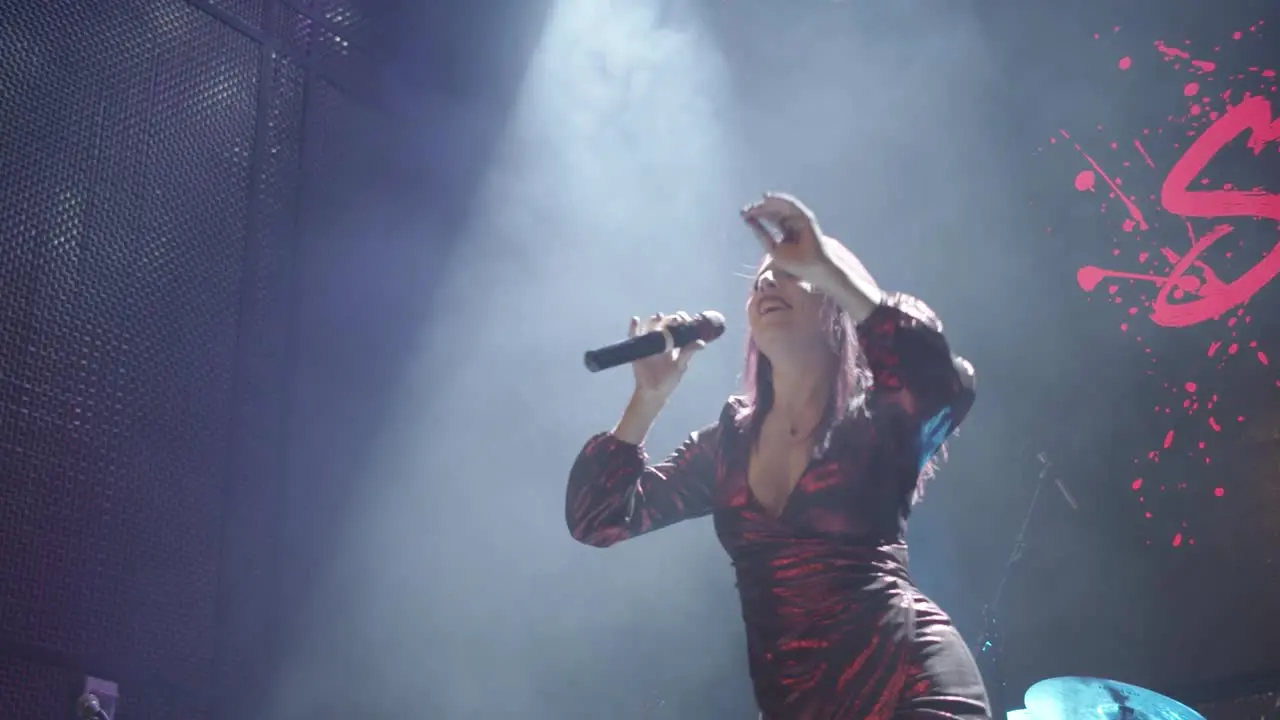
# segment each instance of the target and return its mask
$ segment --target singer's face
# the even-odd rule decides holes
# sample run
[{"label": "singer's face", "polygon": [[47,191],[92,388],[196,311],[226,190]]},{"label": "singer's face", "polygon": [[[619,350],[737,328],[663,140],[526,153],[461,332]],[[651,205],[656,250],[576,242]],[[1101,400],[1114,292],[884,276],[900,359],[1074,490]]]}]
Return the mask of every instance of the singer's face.
[{"label": "singer's face", "polygon": [[821,320],[823,296],[807,284],[773,265],[767,255],[757,275],[747,305],[748,323],[754,340],[764,354],[776,362],[781,350],[806,348],[811,343],[821,346],[826,340]]}]

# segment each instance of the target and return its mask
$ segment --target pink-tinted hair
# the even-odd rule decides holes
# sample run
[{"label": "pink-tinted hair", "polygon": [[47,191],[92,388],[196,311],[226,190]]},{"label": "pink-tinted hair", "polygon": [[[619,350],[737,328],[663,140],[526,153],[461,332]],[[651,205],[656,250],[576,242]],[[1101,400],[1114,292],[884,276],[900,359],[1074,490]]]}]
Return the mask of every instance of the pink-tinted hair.
[{"label": "pink-tinted hair", "polygon": [[[872,375],[865,356],[859,345],[855,324],[847,313],[831,298],[824,296],[820,312],[820,319],[826,331],[829,346],[838,358],[832,392],[820,421],[812,433],[817,452],[825,452],[830,444],[834,430],[848,417],[864,410],[866,395],[872,384]],[[746,432],[752,446],[757,442],[764,419],[775,401],[771,362],[760,350],[749,334],[742,382],[746,405],[743,412],[747,423]],[[921,469],[910,501],[914,505],[922,499],[927,482],[935,476],[939,460],[946,459],[945,443]]]}]

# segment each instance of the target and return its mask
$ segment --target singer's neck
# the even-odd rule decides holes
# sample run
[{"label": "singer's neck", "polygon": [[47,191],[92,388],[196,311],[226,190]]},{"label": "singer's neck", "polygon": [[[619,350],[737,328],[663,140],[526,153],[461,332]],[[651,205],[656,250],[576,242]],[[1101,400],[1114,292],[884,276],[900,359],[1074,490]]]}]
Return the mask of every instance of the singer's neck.
[{"label": "singer's neck", "polygon": [[824,412],[833,392],[833,381],[837,359],[834,354],[822,353],[800,357],[788,357],[786,363],[774,363],[772,367],[774,398],[772,411],[785,416],[793,422],[817,422]]}]

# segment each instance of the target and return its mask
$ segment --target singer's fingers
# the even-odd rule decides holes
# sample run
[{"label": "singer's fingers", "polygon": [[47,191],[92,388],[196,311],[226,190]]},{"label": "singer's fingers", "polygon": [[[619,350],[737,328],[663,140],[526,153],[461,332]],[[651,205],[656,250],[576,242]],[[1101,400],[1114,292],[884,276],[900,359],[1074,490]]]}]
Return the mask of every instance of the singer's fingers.
[{"label": "singer's fingers", "polygon": [[634,337],[638,334],[639,322],[639,317],[633,316],[630,321],[629,326],[628,333],[628,337]]},{"label": "singer's fingers", "polygon": [[745,220],[756,219],[785,233],[801,229],[805,223],[817,227],[816,216],[805,204],[795,197],[786,193],[770,192],[764,194],[760,200],[745,207],[742,212]]},{"label": "singer's fingers", "polygon": [[760,204],[764,212],[777,219],[776,223],[786,236],[792,238],[797,232],[806,233],[811,232],[814,236],[821,237],[822,233],[815,215],[812,210],[796,197],[786,193],[770,192],[765,194]]},{"label": "singer's fingers", "polygon": [[760,244],[764,253],[772,253],[775,248],[775,241],[773,235],[759,218],[746,215],[744,211],[744,220]]},{"label": "singer's fingers", "polygon": [[742,209],[742,217],[746,220],[759,220],[767,227],[777,225],[782,218],[794,213],[792,205],[780,198],[765,194],[759,200],[749,204]]},{"label": "singer's fingers", "polygon": [[661,327],[664,316],[660,313],[656,313],[651,316],[644,319],[641,323],[637,334],[645,334]]},{"label": "singer's fingers", "polygon": [[740,217],[750,225],[753,220],[763,220],[763,211],[761,202],[756,202],[743,206],[740,211]]},{"label": "singer's fingers", "polygon": [[692,321],[692,317],[687,312],[679,311],[671,314],[662,314],[657,316],[659,319],[650,330],[661,330]]},{"label": "singer's fingers", "polygon": [[679,371],[682,372],[687,368],[693,356],[700,350],[706,347],[705,341],[697,341],[679,349],[676,358],[676,364]]},{"label": "singer's fingers", "polygon": [[761,209],[771,216],[779,217],[796,215],[810,219],[814,218],[813,212],[801,201],[791,194],[779,192],[766,192],[758,204]]}]

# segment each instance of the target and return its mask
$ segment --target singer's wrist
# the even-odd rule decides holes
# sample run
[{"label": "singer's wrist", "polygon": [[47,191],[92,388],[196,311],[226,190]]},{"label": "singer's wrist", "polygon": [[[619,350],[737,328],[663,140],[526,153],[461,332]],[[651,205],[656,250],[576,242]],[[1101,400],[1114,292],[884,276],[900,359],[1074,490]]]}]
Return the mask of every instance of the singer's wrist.
[{"label": "singer's wrist", "polygon": [[665,397],[637,388],[618,423],[613,430],[613,435],[620,440],[641,447],[649,431],[666,402]]},{"label": "singer's wrist", "polygon": [[865,321],[883,300],[883,293],[870,275],[853,254],[837,241],[829,238],[825,240],[834,248],[826,261],[816,268],[813,283],[819,290],[833,299],[847,313],[856,324]]},{"label": "singer's wrist", "polygon": [[633,391],[632,396],[628,404],[628,408],[642,414],[656,416],[665,406],[671,394],[665,392],[637,387]]}]

